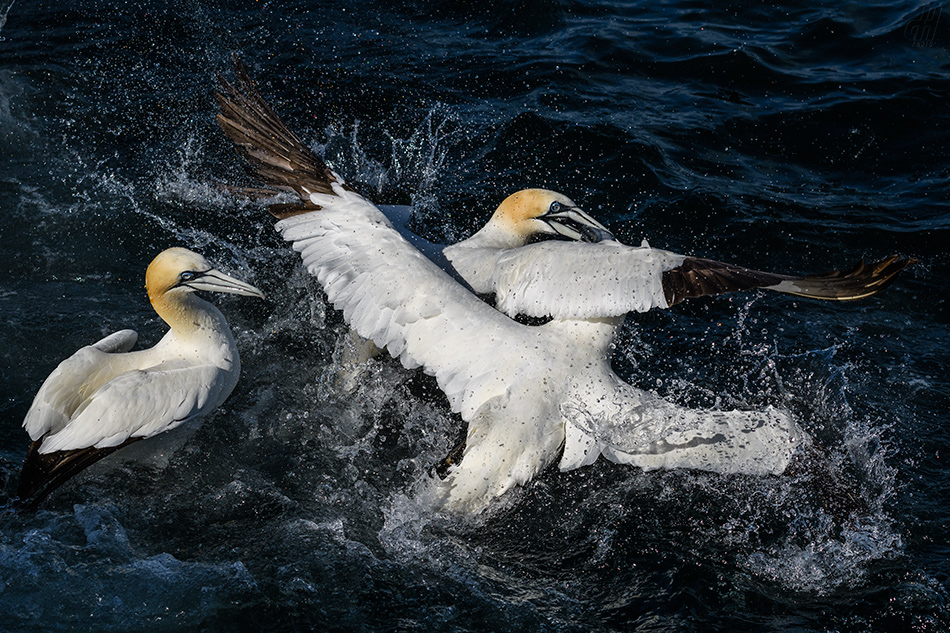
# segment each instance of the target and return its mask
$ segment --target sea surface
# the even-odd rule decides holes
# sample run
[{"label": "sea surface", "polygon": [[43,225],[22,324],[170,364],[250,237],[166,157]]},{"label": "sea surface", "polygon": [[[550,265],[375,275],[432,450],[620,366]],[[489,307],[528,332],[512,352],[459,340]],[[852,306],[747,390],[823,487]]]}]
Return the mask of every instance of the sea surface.
[{"label": "sea surface", "polygon": [[[0,631],[608,631],[933,632],[950,630],[950,291],[950,4],[915,2],[697,2],[404,0],[348,2],[0,1]],[[692,300],[672,309],[630,316],[616,344],[614,367],[633,385],[698,409],[783,407],[810,434],[856,502],[847,512],[809,476],[751,477],[680,471],[647,472],[602,461],[566,474],[551,468],[474,519],[444,515],[428,502],[432,468],[453,446],[463,427],[432,379],[383,356],[354,373],[342,362],[347,329],[258,204],[232,196],[220,184],[253,184],[214,120],[216,75],[231,76],[232,55],[244,60],[263,93],[302,139],[378,203],[415,205],[414,230],[429,239],[450,242],[471,235],[508,193],[530,186],[563,191],[622,239],[777,272],[821,272],[896,253],[919,260],[883,294],[860,302],[832,304],[761,292]],[[62,359],[111,332],[134,327],[148,346],[166,331],[143,292],[145,266],[159,251],[174,244],[200,251],[223,270],[261,287],[268,298],[212,297],[231,322],[243,360],[243,379],[225,405],[198,425],[135,445],[89,468],[32,513],[14,511],[11,502],[29,440],[20,425],[38,387]]]}]

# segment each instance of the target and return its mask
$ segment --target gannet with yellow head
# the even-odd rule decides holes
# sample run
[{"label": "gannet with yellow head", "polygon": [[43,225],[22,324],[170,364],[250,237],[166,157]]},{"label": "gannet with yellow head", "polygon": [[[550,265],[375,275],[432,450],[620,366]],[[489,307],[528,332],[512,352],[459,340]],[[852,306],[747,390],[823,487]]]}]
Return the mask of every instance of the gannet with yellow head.
[{"label": "gannet with yellow head", "polygon": [[196,291],[221,292],[262,298],[263,294],[256,288],[214,269],[203,256],[183,248],[169,248],[153,259],[146,272],[146,289],[153,308],[171,329],[153,348],[130,352],[138,337],[133,330],[121,330],[83,348],[61,363],[42,384],[22,424],[33,441],[21,475],[19,494],[21,501],[35,504],[80,470],[127,444],[165,432],[212,411],[225,400],[237,384],[241,368],[238,350],[225,317],[216,307],[197,296]]},{"label": "gannet with yellow head", "polygon": [[758,288],[817,299],[845,301],[868,297],[886,288],[903,268],[914,261],[893,256],[867,265],[862,261],[849,271],[834,271],[818,275],[796,276],[765,272],[703,258],[691,257],[651,247],[645,240],[637,248],[616,241],[610,231],[560,193],[531,188],[511,195],[498,207],[486,225],[469,238],[442,249],[453,269],[476,293],[494,296],[496,307],[512,317],[520,315],[553,318],[603,318],[669,307],[687,298]]},{"label": "gannet with yellow head", "polygon": [[576,241],[596,242],[614,238],[609,230],[590,216],[565,195],[544,189],[525,189],[510,195],[499,205],[486,225],[464,242],[471,247],[513,248],[522,246],[547,236],[555,237],[560,236]]},{"label": "gannet with yellow head", "polygon": [[609,230],[587,214],[569,198],[559,193],[542,189],[526,189],[510,195],[497,208],[487,223],[473,235],[460,243],[447,247],[443,251],[456,273],[478,293],[494,292],[494,262],[500,253],[507,252],[544,240],[562,238],[572,241],[596,242],[614,239]]},{"label": "gannet with yellow head", "polygon": [[[468,425],[463,452],[446,470],[446,507],[475,513],[514,486],[525,483],[560,456],[560,468],[566,470],[591,463],[599,456],[648,469],[686,467],[726,473],[779,474],[803,441],[802,431],[786,413],[770,407],[760,411],[696,411],[680,407],[623,382],[610,367],[611,344],[625,312],[669,306],[684,297],[757,287],[823,298],[852,298],[881,290],[907,262],[803,278],[763,273],[650,248],[626,246],[612,239],[609,232],[560,193],[528,189],[506,199],[486,226],[470,238],[444,250],[463,286],[402,236],[379,208],[353,190],[288,129],[257,91],[242,65],[236,63],[236,86],[221,78],[218,123],[259,178],[275,188],[296,192],[298,201],[268,206],[283,237],[290,242],[353,330],[397,358],[408,368],[420,368],[435,377],[453,409]],[[542,326],[526,326],[504,314],[549,317]],[[495,294],[503,313],[479,299],[473,292]],[[564,237],[571,241],[540,241],[546,237]]]}]

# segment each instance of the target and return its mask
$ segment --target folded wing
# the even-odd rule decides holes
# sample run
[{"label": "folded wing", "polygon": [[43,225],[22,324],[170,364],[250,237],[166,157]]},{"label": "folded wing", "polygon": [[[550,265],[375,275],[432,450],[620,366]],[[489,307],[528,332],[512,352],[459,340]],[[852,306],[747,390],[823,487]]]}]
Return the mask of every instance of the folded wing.
[{"label": "folded wing", "polygon": [[[130,443],[170,430],[216,406],[228,396],[233,383],[223,378],[218,367],[206,366],[146,371],[124,367],[135,356],[124,354],[117,357],[104,351],[127,352],[135,342],[135,332],[123,331],[80,351],[57,368],[38,393],[25,423],[33,439],[21,472],[18,494],[21,505],[34,508],[53,491],[83,469]],[[104,340],[116,345],[103,346]],[[88,371],[84,376],[78,369]]]},{"label": "folded wing", "polygon": [[136,343],[137,335],[133,330],[123,330],[112,334],[93,344],[82,348],[58,365],[39,389],[22,425],[33,440],[37,440],[46,435],[62,430],[73,416],[76,410],[88,396],[126,369],[121,363],[117,365],[115,354],[129,352]]},{"label": "folded wing", "polygon": [[63,429],[45,436],[40,449],[41,453],[74,450],[90,447],[103,448],[118,446],[131,437],[145,438],[172,429],[218,405],[229,395],[231,384],[220,369],[213,365],[206,365],[152,370],[134,370],[121,373],[84,399]]}]

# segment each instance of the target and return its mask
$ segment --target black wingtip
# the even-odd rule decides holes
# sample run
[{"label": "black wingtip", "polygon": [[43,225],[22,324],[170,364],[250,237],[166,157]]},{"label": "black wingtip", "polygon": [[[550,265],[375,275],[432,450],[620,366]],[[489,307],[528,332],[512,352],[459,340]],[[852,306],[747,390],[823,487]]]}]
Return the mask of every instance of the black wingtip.
[{"label": "black wingtip", "polygon": [[896,254],[867,264],[863,258],[852,269],[831,271],[823,274],[806,276],[788,281],[770,289],[809,298],[838,301],[852,301],[874,296],[890,286],[902,270],[918,262],[913,258],[903,258]]},{"label": "black wingtip", "polygon": [[863,259],[850,269],[836,270],[816,275],[796,276],[758,271],[734,265],[701,258],[688,257],[677,267],[664,273],[662,281],[668,307],[688,298],[759,288],[815,299],[838,301],[851,301],[873,296],[891,285],[901,271],[918,260],[911,258],[902,258],[897,254],[868,264]]},{"label": "black wingtip", "polygon": [[[232,141],[237,152],[246,162],[250,174],[273,189],[297,193],[301,202],[294,206],[297,213],[320,210],[309,199],[311,193],[334,194],[333,184],[345,185],[338,180],[326,164],[289,129],[258,91],[245,66],[238,56],[234,54],[233,59],[234,84],[219,74],[216,96],[220,111],[215,118],[222,130]],[[277,217],[285,217],[287,212],[285,205],[272,210]]]}]

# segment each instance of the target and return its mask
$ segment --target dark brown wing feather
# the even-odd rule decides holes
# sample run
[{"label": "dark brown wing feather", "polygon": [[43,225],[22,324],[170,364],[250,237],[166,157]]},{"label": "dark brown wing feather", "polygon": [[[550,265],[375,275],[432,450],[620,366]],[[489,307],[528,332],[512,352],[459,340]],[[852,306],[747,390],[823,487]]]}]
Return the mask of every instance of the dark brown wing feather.
[{"label": "dark brown wing feather", "polygon": [[[278,218],[319,210],[320,206],[310,202],[310,193],[333,194],[331,184],[338,181],[327,165],[291,132],[258,92],[242,63],[234,57],[235,85],[219,76],[219,90],[216,95],[221,111],[216,117],[217,122],[228,137],[234,142],[236,151],[247,161],[250,173],[272,187],[297,193],[301,199],[299,203],[270,205],[267,209]],[[251,197],[259,198],[263,190],[259,188],[231,188]]]},{"label": "dark brown wing feather", "polygon": [[32,442],[21,472],[20,480],[17,494],[19,498],[18,507],[26,509],[34,509],[54,491],[71,478],[86,468],[112,453],[141,439],[141,437],[133,437],[118,446],[105,448],[87,448],[43,454],[38,452],[42,439]]},{"label": "dark brown wing feather", "polygon": [[854,268],[845,271],[837,270],[822,274],[797,277],[753,270],[738,266],[701,258],[687,257],[681,265],[663,274],[663,286],[667,303],[671,306],[687,298],[760,288],[817,299],[844,301],[860,299],[878,293],[889,285],[900,271],[917,260],[893,256],[867,265],[862,259]]},{"label": "dark brown wing feather", "polygon": [[[234,143],[237,151],[246,159],[251,173],[272,187],[295,192],[300,196],[300,202],[271,204],[268,211],[279,218],[320,210],[319,206],[310,201],[310,193],[333,194],[331,185],[338,181],[326,164],[292,133],[257,91],[243,64],[234,57],[235,85],[219,76],[220,87],[217,97],[221,110],[216,119],[223,130]],[[851,300],[873,295],[891,283],[898,272],[915,261],[895,256],[867,265],[862,261],[853,270],[799,277],[763,272],[701,258],[686,258],[680,266],[663,274],[663,285],[668,305],[673,305],[687,298],[758,288],[762,288],[819,299]],[[230,187],[234,191],[258,200],[268,192],[264,189],[249,187]]]}]

